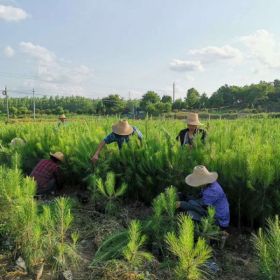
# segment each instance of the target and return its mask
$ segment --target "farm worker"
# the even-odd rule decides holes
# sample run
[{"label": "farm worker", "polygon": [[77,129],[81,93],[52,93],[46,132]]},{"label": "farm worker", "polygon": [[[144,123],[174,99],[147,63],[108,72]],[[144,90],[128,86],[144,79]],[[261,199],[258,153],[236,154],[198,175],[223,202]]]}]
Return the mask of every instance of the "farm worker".
[{"label": "farm worker", "polygon": [[212,206],[215,210],[215,215],[216,221],[220,228],[224,230],[229,226],[230,218],[229,204],[225,193],[220,185],[217,181],[218,176],[217,172],[209,172],[205,166],[200,165],[195,167],[192,174],[188,175],[185,179],[185,183],[192,187],[202,187],[201,195],[200,199],[185,201],[179,201],[176,206],[180,210],[188,212],[192,216],[194,220],[200,221],[203,216],[207,215],[207,207]]},{"label": "farm worker", "polygon": [[102,150],[105,144],[109,144],[115,142],[117,142],[119,150],[120,149],[121,149],[124,142],[128,143],[131,136],[136,134],[141,143],[142,141],[143,136],[141,132],[137,127],[133,126],[130,125],[127,120],[120,120],[120,121],[112,126],[112,133],[111,133],[104,138],[100,143],[95,153],[92,158],[92,162],[95,163],[98,159],[100,151]]},{"label": "farm worker", "polygon": [[48,194],[53,192],[58,189],[61,189],[62,185],[61,183],[60,166],[64,159],[64,157],[63,153],[59,152],[54,152],[56,153],[50,153],[50,159],[44,159],[40,160],[33,170],[30,176],[34,178],[36,182],[37,186],[37,195]]},{"label": "farm worker", "polygon": [[200,136],[201,134],[201,140],[204,144],[205,143],[206,133],[206,131],[197,127],[200,125],[202,125],[199,120],[198,115],[197,113],[189,113],[187,117],[187,126],[189,126],[185,129],[181,130],[176,138],[176,140],[180,140],[181,146],[185,145],[189,145],[190,148],[192,148],[193,144],[194,137],[199,134]]},{"label": "farm worker", "polygon": [[57,125],[58,127],[63,126],[65,125],[66,121],[67,118],[66,118],[65,114],[63,114],[59,116],[58,120],[59,120]]}]

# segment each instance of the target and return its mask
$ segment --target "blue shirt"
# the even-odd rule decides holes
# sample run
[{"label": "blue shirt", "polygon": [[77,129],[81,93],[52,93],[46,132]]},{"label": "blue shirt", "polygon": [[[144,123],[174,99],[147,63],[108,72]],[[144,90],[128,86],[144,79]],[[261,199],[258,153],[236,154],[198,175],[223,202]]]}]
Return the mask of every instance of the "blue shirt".
[{"label": "blue shirt", "polygon": [[113,133],[113,132],[105,137],[103,140],[106,144],[111,144],[109,143],[117,142],[119,148],[120,150],[124,142],[128,143],[129,141],[129,137],[132,135],[138,134],[137,135],[139,140],[141,141],[143,138],[143,136],[141,132],[137,127],[133,126],[133,130],[132,134],[125,136],[123,136]]},{"label": "blue shirt", "polygon": [[202,190],[202,195],[203,203],[208,206],[212,206],[214,207],[216,212],[215,216],[217,221],[219,225],[223,227],[229,227],[230,217],[229,204],[226,196],[222,188],[219,183],[216,181],[211,184],[209,184],[206,188]]}]

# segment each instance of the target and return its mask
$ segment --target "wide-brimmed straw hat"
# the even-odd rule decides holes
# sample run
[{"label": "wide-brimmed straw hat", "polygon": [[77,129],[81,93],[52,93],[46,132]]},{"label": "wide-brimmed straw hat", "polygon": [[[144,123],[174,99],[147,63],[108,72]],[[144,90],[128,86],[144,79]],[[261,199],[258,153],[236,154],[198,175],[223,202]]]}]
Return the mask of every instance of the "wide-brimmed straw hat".
[{"label": "wide-brimmed straw hat", "polygon": [[65,114],[63,114],[59,116],[59,119],[66,119],[66,118]]},{"label": "wide-brimmed straw hat", "polygon": [[202,125],[202,123],[200,123],[199,118],[197,113],[188,113],[187,120],[187,124],[192,125]]},{"label": "wide-brimmed straw hat", "polygon": [[10,143],[11,146],[24,146],[25,145],[25,141],[22,139],[18,137],[14,138],[13,138]]},{"label": "wide-brimmed straw hat", "polygon": [[129,135],[133,133],[133,127],[130,125],[129,124],[127,120],[120,120],[120,121],[112,126],[112,132],[118,135],[125,136]]},{"label": "wide-brimmed straw hat", "polygon": [[64,154],[61,152],[57,152],[53,153],[50,153],[50,157],[51,156],[62,162],[64,159]]},{"label": "wide-brimmed straw hat", "polygon": [[186,184],[187,184],[193,187],[198,187],[204,185],[210,184],[216,181],[218,177],[218,173],[216,172],[209,172],[205,166],[201,165],[194,167],[193,172],[192,174],[188,175],[185,179]]}]

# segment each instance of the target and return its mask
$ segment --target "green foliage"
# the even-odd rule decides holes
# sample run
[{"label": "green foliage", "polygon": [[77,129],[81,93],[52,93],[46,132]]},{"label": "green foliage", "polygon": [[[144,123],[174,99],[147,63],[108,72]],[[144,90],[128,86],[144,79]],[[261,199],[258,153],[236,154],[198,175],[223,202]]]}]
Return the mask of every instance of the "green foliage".
[{"label": "green foliage", "polygon": [[123,183],[121,185],[117,190],[116,187],[116,181],[115,174],[112,172],[108,172],[106,178],[105,182],[100,178],[99,177],[96,181],[96,185],[99,192],[107,199],[106,210],[107,214],[112,214],[116,209],[116,199],[121,196],[123,196],[127,189],[127,184]]},{"label": "green foliage", "polygon": [[267,228],[263,230],[264,229],[259,229],[258,233],[253,235],[253,241],[255,249],[257,254],[261,279],[267,279],[274,280],[279,279],[280,271],[280,225],[279,218],[277,215],[274,219],[267,219]]},{"label": "green foliage", "polygon": [[[2,164],[12,167],[12,157],[14,153],[9,144],[14,137],[21,137],[27,143],[22,147],[17,147],[16,151],[20,158],[19,165],[25,174],[30,174],[36,163],[42,158],[49,158],[49,151],[62,151],[65,155],[65,161],[62,166],[65,181],[65,185],[92,185],[90,177],[104,178],[109,171],[114,172],[118,178],[127,183],[126,196],[131,200],[138,200],[149,203],[169,185],[174,185],[180,191],[186,190],[185,177],[198,164],[205,164],[209,169],[219,172],[219,181],[223,187],[231,204],[232,222],[241,226],[241,221],[244,225],[253,226],[265,222],[266,218],[280,212],[280,191],[275,187],[280,179],[280,148],[279,121],[275,119],[252,119],[228,121],[210,121],[209,131],[205,146],[201,143],[199,138],[195,138],[196,148],[191,150],[181,147],[175,140],[178,133],[186,125],[180,121],[163,119],[159,120],[148,119],[144,120],[135,120],[131,123],[138,127],[144,134],[143,144],[139,145],[135,136],[131,137],[130,143],[125,145],[120,152],[116,144],[107,145],[102,151],[98,163],[93,166],[90,160],[98,145],[105,135],[111,132],[111,126],[117,119],[96,117],[79,120],[58,131],[54,130],[55,124],[45,123],[10,124],[3,126],[0,132],[1,142],[3,149],[0,150],[0,160]],[[190,195],[194,190],[187,188]]]},{"label": "green foliage", "polygon": [[98,249],[95,254],[92,264],[94,266],[99,264],[110,260],[119,258],[123,255],[123,251],[129,241],[129,237],[128,230],[123,231],[115,233],[105,240],[102,244]]},{"label": "green foliage", "polygon": [[207,216],[202,218],[200,223],[198,223],[197,228],[198,235],[202,237],[209,243],[211,239],[212,240],[219,240],[220,230],[219,226],[216,225],[215,212],[215,208],[209,206],[207,210],[208,214]]},{"label": "green foliage", "polygon": [[186,101],[187,107],[193,109],[193,108],[197,108],[199,107],[200,95],[198,91],[194,88],[192,88],[187,91],[187,96],[185,100]]},{"label": "green foliage", "polygon": [[150,253],[143,251],[141,251],[141,248],[145,243],[147,237],[146,236],[141,234],[141,223],[137,220],[133,220],[130,225],[128,230],[129,240],[128,244],[126,246],[123,251],[123,255],[127,262],[133,267],[138,267],[142,265],[145,261],[150,261],[154,258],[153,257]]},{"label": "green foliage", "polygon": [[71,210],[70,199],[62,197],[55,200],[52,218],[53,222],[53,226],[51,227],[53,230],[52,234],[53,236],[53,244],[55,251],[53,257],[55,260],[55,264],[56,270],[65,270],[71,265],[76,265],[79,259],[76,246],[79,237],[78,233],[75,232],[71,234],[71,243],[67,239],[68,233],[73,220],[73,215],[72,217]]},{"label": "green foliage", "polygon": [[207,260],[211,257],[211,248],[207,244],[204,239],[199,237],[195,244],[194,237],[194,224],[191,218],[185,215],[181,215],[179,218],[179,230],[177,235],[173,232],[166,234],[166,242],[168,246],[170,251],[178,258],[178,263],[175,269],[176,279],[197,280],[205,279],[206,272],[203,268],[203,266]]},{"label": "green foliage", "polygon": [[71,241],[69,241],[68,234],[73,218],[70,212],[70,203],[69,199],[63,198],[56,199],[53,205],[43,205],[42,211],[34,197],[36,189],[34,180],[28,177],[24,178],[15,165],[14,169],[0,168],[0,212],[2,213],[0,217],[0,223],[3,227],[4,233],[9,236],[14,245],[17,252],[22,255],[30,270],[39,263],[45,262],[55,266],[57,270],[64,269],[71,265],[76,264],[78,260],[78,256],[76,252],[76,246],[78,238],[77,232],[71,234]]}]

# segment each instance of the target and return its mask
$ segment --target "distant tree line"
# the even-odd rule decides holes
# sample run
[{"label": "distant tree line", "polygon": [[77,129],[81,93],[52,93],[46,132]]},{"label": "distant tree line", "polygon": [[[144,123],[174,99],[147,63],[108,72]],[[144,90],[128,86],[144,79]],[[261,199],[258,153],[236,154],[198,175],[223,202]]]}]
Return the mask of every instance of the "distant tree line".
[{"label": "distant tree line", "polygon": [[[225,111],[236,110],[249,110],[253,112],[280,112],[280,80],[275,80],[272,82],[267,82],[261,81],[260,83],[248,85],[242,87],[236,86],[223,85],[209,97],[204,93],[200,93],[194,88],[187,89],[185,99],[176,99],[173,104],[171,96],[165,95],[161,97],[155,91],[149,91],[143,95],[141,99],[125,100],[117,94],[113,94],[101,99],[92,99],[80,96],[58,97],[35,97],[36,114],[60,114],[65,113],[106,115],[123,114],[132,115],[147,114],[156,116],[173,111],[190,110],[201,110],[216,109]],[[9,106],[10,114],[15,116],[31,114],[33,109],[33,98],[27,97],[20,98],[14,97],[9,99]],[[0,110],[3,115],[6,111],[6,102],[5,98],[0,98]]]}]

